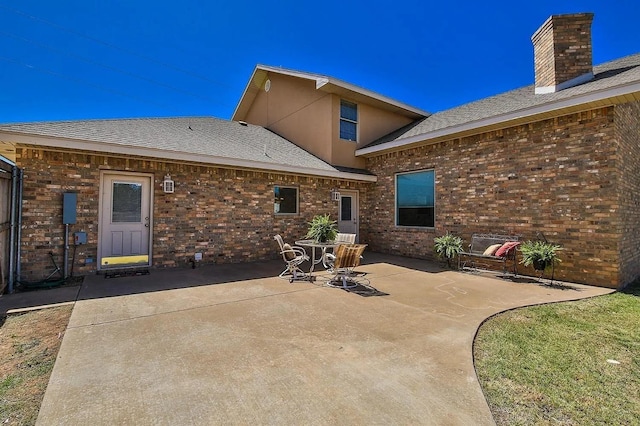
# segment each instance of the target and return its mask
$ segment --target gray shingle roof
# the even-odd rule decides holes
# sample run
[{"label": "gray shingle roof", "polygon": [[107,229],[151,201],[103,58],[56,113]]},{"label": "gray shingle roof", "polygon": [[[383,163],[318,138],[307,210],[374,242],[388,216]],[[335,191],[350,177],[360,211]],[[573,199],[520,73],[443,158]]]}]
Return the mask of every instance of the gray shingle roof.
[{"label": "gray shingle roof", "polygon": [[95,142],[107,152],[117,152],[120,147],[160,150],[166,153],[184,153],[202,156],[203,162],[211,162],[206,157],[217,157],[261,163],[275,166],[282,165],[322,171],[334,172],[339,170],[285,139],[262,127],[249,124],[245,126],[237,122],[208,117],[184,117],[180,118],[148,118],[45,122],[9,124],[0,125],[0,132],[8,132],[26,135],[33,135],[82,142]]},{"label": "gray shingle roof", "polygon": [[433,114],[428,117],[416,121],[369,144],[366,148],[434,132],[461,125],[510,113],[560,101],[578,96],[613,88],[617,86],[640,81],[640,53],[625,57],[594,67],[594,79],[582,84],[553,93],[545,94],[535,94],[533,85],[528,86],[466,104],[447,110]]}]

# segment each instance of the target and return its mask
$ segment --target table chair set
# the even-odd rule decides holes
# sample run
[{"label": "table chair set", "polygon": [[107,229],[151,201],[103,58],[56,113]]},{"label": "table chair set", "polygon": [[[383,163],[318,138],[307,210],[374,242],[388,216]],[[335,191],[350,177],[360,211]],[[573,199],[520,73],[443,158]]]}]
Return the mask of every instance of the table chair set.
[{"label": "table chair set", "polygon": [[[316,278],[313,274],[315,265],[322,263],[329,275],[325,285],[347,289],[363,285],[368,285],[368,281],[363,274],[354,271],[360,264],[366,244],[355,244],[356,235],[338,233],[335,240],[323,243],[312,240],[297,240],[294,246],[284,242],[280,234],[273,237],[278,243],[286,267],[279,276],[283,278],[288,277],[290,282],[297,280],[305,280],[312,281]],[[302,271],[301,266],[306,261],[310,262],[309,272]],[[304,247],[310,248],[312,255],[308,255]],[[315,255],[318,248],[320,252],[319,256]]]}]

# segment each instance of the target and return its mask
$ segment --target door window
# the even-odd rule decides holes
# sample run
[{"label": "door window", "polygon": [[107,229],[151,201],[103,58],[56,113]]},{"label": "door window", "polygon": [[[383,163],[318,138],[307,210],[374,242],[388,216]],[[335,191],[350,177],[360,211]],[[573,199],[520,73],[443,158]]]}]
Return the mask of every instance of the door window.
[{"label": "door window", "polygon": [[341,205],[340,220],[343,221],[348,221],[352,220],[352,200],[350,196],[342,196],[341,199]]},{"label": "door window", "polygon": [[141,222],[142,214],[142,184],[138,183],[131,183],[113,182],[112,223],[124,223]]}]

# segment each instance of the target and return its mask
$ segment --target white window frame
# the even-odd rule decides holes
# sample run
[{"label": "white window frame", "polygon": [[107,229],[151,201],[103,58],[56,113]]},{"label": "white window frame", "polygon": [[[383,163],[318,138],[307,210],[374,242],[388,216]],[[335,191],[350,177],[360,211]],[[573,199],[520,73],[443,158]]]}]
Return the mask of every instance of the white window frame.
[{"label": "white window frame", "polygon": [[[436,174],[435,169],[432,168],[428,169],[416,170],[405,172],[399,172],[394,175],[394,199],[395,209],[394,226],[402,228],[429,229],[435,229],[436,221]],[[399,217],[398,194],[398,176],[412,174],[421,173],[426,172],[433,172],[433,226],[411,225],[403,225],[399,224]]]},{"label": "white window frame", "polygon": [[[274,211],[273,209],[275,215],[295,215],[299,214],[299,188],[295,186],[278,185],[274,185],[273,187],[274,203],[273,201]],[[285,189],[291,189],[295,190],[296,201],[295,202],[295,212],[279,212],[279,203],[276,203],[276,188]]]},{"label": "white window frame", "polygon": [[[340,139],[352,142],[357,142],[359,137],[358,114],[358,106],[355,102],[351,102],[347,100],[341,99],[340,102],[340,109],[339,113],[340,117],[340,126],[339,131],[340,135]],[[346,139],[342,138],[341,126],[342,121],[355,124],[356,130],[355,135],[355,139]],[[351,105],[355,108],[356,114],[356,121],[342,116],[342,103],[346,104]]]}]

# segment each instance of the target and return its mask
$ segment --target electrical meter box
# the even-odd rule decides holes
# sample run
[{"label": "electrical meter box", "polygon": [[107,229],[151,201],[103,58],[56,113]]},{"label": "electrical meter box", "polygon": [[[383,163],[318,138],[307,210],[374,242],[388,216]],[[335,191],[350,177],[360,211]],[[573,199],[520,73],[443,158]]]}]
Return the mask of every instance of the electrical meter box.
[{"label": "electrical meter box", "polygon": [[80,245],[87,244],[87,236],[86,232],[75,232],[74,235],[74,244],[76,245]]},{"label": "electrical meter box", "polygon": [[63,193],[63,224],[76,224],[76,213],[77,197],[77,193]]}]

